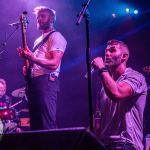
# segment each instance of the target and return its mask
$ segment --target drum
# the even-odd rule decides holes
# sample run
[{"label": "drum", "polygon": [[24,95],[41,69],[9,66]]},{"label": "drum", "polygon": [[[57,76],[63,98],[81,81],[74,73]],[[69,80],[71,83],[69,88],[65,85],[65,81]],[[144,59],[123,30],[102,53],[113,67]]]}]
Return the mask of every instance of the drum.
[{"label": "drum", "polygon": [[30,118],[20,118],[20,127],[30,127]]},{"label": "drum", "polygon": [[1,109],[0,112],[0,119],[2,120],[3,126],[3,133],[10,133],[15,132],[16,129],[18,125],[17,120],[17,113],[15,109],[9,108],[4,108],[6,109]]},{"label": "drum", "polygon": [[15,131],[18,125],[17,123],[12,120],[6,120],[4,121],[3,122],[3,128],[4,126],[3,130],[5,130],[2,132],[7,133],[11,133]]},{"label": "drum", "polygon": [[16,114],[14,109],[7,108],[5,109],[1,109],[0,112],[0,119],[3,120],[13,120],[15,118]]}]

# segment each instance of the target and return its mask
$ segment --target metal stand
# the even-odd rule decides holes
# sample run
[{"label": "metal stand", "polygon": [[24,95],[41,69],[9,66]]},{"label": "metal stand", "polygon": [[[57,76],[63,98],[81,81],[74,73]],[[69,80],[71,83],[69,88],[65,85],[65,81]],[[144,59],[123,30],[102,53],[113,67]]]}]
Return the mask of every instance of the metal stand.
[{"label": "metal stand", "polygon": [[15,26],[15,28],[8,36],[8,38],[7,36],[4,42],[0,44],[0,56],[5,52],[4,48],[6,47],[8,41],[12,38],[14,34],[17,30],[19,28],[19,24],[18,26]]},{"label": "metal stand", "polygon": [[81,11],[78,16],[77,20],[76,25],[79,25],[82,20],[83,16],[85,18],[86,30],[86,57],[87,71],[88,75],[87,73],[88,79],[88,89],[89,105],[89,116],[90,122],[89,120],[90,128],[90,129],[93,133],[93,117],[92,102],[92,94],[91,79],[91,58],[90,47],[89,28],[89,14],[87,8],[90,2],[90,0],[88,0],[83,6]]}]

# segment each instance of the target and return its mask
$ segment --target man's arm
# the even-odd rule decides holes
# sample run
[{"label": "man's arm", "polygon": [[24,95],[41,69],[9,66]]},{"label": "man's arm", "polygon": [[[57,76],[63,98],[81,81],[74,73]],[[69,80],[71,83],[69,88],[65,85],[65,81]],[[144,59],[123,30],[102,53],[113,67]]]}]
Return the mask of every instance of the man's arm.
[{"label": "man's arm", "polygon": [[108,72],[102,72],[100,76],[101,76],[101,80],[104,87],[106,93],[112,100],[117,101],[118,101],[129,98],[130,97],[133,95],[133,90],[131,86],[127,83],[122,81],[123,82],[118,82],[114,81],[114,80],[110,75]]},{"label": "man's arm", "polygon": [[28,54],[24,55],[34,63],[45,68],[52,70],[56,70],[58,67],[62,59],[63,53],[63,52],[58,50],[56,51],[50,51],[49,53],[49,57],[47,58],[38,58],[34,56],[30,58],[30,55],[29,57],[30,53],[28,56]]},{"label": "man's arm", "polygon": [[[109,97],[113,100],[115,101],[119,101],[125,99],[126,99],[133,95],[133,90],[132,88],[128,83],[124,82],[117,82],[113,79],[109,73],[110,72],[101,72],[100,75],[102,83],[104,87],[105,91],[108,96]],[[96,69],[100,69],[105,67],[103,60],[101,57],[98,57],[93,60],[92,64]]]},{"label": "man's arm", "polygon": [[21,48],[18,48],[17,50],[19,54],[20,55],[28,59],[34,63],[45,68],[52,70],[56,70],[60,63],[62,59],[62,57],[64,53],[61,51],[57,50],[53,51],[49,51],[48,54],[47,58],[37,58],[33,53],[33,52],[28,49],[25,50]]}]

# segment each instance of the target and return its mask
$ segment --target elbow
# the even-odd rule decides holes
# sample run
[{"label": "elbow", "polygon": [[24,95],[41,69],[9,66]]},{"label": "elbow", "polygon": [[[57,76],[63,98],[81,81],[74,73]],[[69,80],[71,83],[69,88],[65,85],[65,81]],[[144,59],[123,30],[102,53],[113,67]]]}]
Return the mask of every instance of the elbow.
[{"label": "elbow", "polygon": [[54,64],[49,66],[48,69],[52,70],[56,70],[59,66],[59,64],[58,63],[54,63]]},{"label": "elbow", "polygon": [[58,67],[57,65],[55,65],[49,68],[52,70],[56,70]]},{"label": "elbow", "polygon": [[113,93],[109,95],[109,98],[113,100],[111,101],[118,102],[123,99],[121,95],[118,93]]}]

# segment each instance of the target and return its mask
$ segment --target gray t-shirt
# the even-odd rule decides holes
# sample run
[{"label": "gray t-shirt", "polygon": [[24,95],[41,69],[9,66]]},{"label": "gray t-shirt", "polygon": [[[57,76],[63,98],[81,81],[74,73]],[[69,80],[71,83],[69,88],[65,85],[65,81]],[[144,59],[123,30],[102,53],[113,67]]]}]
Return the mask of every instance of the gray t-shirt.
[{"label": "gray t-shirt", "polygon": [[128,142],[134,145],[137,150],[143,150],[143,114],[146,101],[147,89],[147,85],[144,76],[138,72],[130,68],[126,68],[124,75],[123,73],[116,82],[125,82],[129,84],[132,88],[134,92],[133,96],[132,97],[125,100],[123,100],[119,102],[112,101],[106,94],[103,88],[102,89],[99,95],[99,99],[101,115],[100,139],[101,140],[106,144],[110,144],[112,142]]}]

